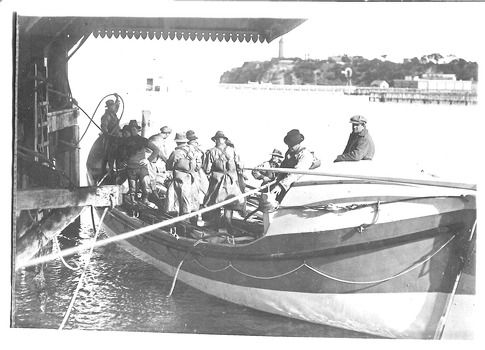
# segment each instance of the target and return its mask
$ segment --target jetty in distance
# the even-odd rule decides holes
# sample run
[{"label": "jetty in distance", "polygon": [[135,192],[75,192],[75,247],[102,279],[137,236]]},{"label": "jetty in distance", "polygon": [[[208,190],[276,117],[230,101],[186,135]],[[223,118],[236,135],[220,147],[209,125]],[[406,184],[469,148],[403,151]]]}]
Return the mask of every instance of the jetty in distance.
[{"label": "jetty in distance", "polygon": [[369,96],[369,101],[374,102],[397,102],[420,103],[451,104],[456,104],[473,105],[477,104],[477,95],[476,90],[471,91],[465,90],[425,90],[413,88],[391,88],[369,87],[363,87],[340,85],[288,85],[265,83],[260,84],[256,83],[251,83],[247,84],[219,84],[220,88],[228,89],[247,90],[268,90],[294,92],[296,91],[334,94],[357,95],[364,95]]}]

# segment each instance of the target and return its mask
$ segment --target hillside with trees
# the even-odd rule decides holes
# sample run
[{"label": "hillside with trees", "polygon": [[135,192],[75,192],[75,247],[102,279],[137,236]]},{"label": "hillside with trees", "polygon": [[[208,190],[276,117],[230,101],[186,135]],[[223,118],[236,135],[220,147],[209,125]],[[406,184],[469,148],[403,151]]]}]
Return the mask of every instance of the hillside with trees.
[{"label": "hillside with trees", "polygon": [[220,78],[220,83],[229,83],[246,84],[250,82],[295,85],[346,85],[347,79],[344,71],[349,66],[352,71],[351,81],[353,86],[370,86],[374,80],[386,80],[392,88],[395,79],[403,79],[407,76],[422,76],[422,74],[455,74],[457,80],[478,80],[478,66],[476,62],[471,62],[453,56],[448,60],[439,54],[432,54],[418,58],[406,59],[400,64],[383,59],[375,59],[369,60],[361,56],[349,56],[345,55],[329,58],[325,60],[303,60],[299,58],[275,58],[270,61],[260,62],[246,62],[242,66],[225,72]]}]

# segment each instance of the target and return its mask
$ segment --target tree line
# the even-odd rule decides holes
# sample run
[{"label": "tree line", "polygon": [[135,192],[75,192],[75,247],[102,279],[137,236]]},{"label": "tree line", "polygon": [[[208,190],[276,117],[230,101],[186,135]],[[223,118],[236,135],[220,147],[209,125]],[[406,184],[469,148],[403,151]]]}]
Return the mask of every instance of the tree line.
[{"label": "tree line", "polygon": [[419,58],[405,59],[401,64],[383,59],[367,59],[361,56],[349,56],[345,55],[324,60],[320,60],[293,58],[287,58],[283,59],[275,58],[269,61],[259,62],[246,62],[242,66],[223,73],[220,78],[220,83],[235,83],[239,84],[256,83],[266,83],[296,85],[347,85],[346,67],[352,70],[351,80],[353,86],[370,86],[374,80],[386,80],[392,88],[395,79],[403,79],[407,76],[421,76],[426,73],[431,74],[455,74],[457,80],[478,80],[478,66],[476,62],[470,62],[460,58],[454,59],[446,63],[439,63],[443,57],[437,53]]}]

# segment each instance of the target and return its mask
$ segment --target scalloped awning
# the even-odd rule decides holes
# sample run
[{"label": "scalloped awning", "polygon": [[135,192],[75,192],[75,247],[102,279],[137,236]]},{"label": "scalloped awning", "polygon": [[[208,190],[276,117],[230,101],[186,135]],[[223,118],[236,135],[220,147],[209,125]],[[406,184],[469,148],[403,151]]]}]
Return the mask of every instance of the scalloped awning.
[{"label": "scalloped awning", "polygon": [[293,29],[305,21],[305,19],[279,18],[225,18],[175,17],[41,17],[19,16],[19,33],[35,36],[55,38],[61,36],[70,39],[73,45],[76,40],[92,33],[94,37],[150,39],[207,40],[250,42],[270,42]]},{"label": "scalloped awning", "polygon": [[129,19],[116,18],[103,21],[93,33],[95,37],[112,37],[154,39],[202,40],[223,41],[270,42],[301,24],[304,20],[299,19],[245,18],[154,18],[140,20],[140,19]]}]

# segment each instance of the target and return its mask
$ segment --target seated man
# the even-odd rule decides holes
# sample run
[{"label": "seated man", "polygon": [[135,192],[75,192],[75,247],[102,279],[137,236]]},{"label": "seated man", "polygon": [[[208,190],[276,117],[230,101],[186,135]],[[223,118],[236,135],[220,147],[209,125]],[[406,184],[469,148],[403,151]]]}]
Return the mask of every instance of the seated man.
[{"label": "seated man", "polygon": [[[264,162],[257,167],[264,168],[279,168],[284,157],[281,151],[275,148],[271,154],[270,160]],[[269,171],[260,171],[255,169],[252,172],[253,177],[258,180],[262,180],[262,186],[276,179],[276,173]]]},{"label": "seated man", "polygon": [[[291,129],[284,138],[284,143],[288,145],[288,149],[285,154],[285,158],[281,164],[280,168],[290,168],[302,170],[309,170],[318,166],[315,163],[315,157],[310,151],[301,145],[304,139],[304,137],[298,129]],[[276,196],[276,200],[280,202],[293,183],[303,176],[303,174],[289,174],[279,173],[277,182],[272,188],[271,193]]]},{"label": "seated man", "polygon": [[[138,134],[141,127],[138,125],[136,120],[132,120],[128,123],[131,130],[131,136],[124,140],[126,153],[126,164],[129,186],[129,193],[132,199],[135,199],[137,179],[139,180],[142,193],[142,197],[141,199],[143,204],[149,204],[148,200],[148,196],[151,192],[151,185],[148,170],[147,168],[150,162],[154,162],[158,156],[159,150],[157,146],[147,139]],[[147,160],[145,157],[145,149],[149,148],[152,152]]]},{"label": "seated man", "polygon": [[344,150],[343,154],[337,156],[334,162],[349,161],[372,160],[375,152],[375,148],[373,140],[366,127],[367,119],[359,114],[350,118],[350,123],[352,123],[352,132],[349,137],[347,144]]}]

